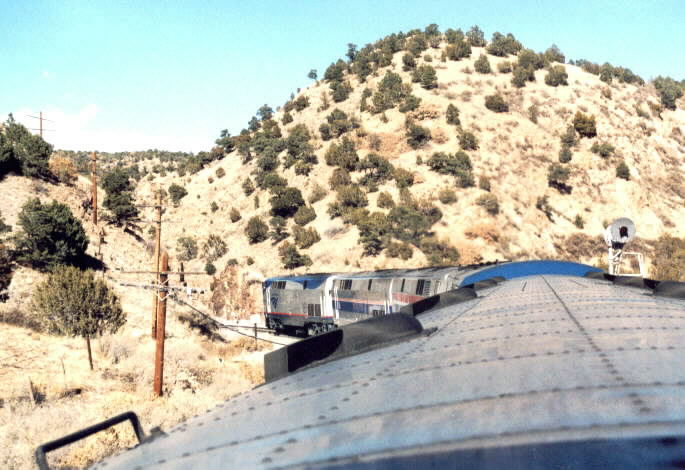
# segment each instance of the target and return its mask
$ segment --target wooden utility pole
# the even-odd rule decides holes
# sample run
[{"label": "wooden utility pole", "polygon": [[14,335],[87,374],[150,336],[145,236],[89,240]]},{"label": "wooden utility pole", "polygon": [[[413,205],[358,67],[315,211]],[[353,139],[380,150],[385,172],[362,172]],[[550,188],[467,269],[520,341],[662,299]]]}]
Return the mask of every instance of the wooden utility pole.
[{"label": "wooden utility pole", "polygon": [[43,135],[43,120],[42,111],[40,111],[39,116],[39,120],[40,124],[39,129],[40,127],[40,136],[42,139]]},{"label": "wooden utility pole", "polygon": [[160,290],[155,293],[159,296],[158,300],[156,334],[157,333],[156,341],[155,364],[154,387],[154,394],[158,397],[162,396],[164,353],[165,330],[166,312],[168,277],[168,254],[165,250],[161,256],[161,265],[162,271],[159,275]]},{"label": "wooden utility pole", "polygon": [[97,226],[98,221],[97,204],[97,181],[96,152],[91,152],[91,177],[92,185],[91,189],[92,193],[91,197],[92,201],[92,220],[94,225]]},{"label": "wooden utility pole", "polygon": [[35,130],[39,131],[39,134],[42,139],[44,130],[49,131],[55,130],[53,129],[44,129],[43,126],[43,121],[55,122],[45,118],[43,118],[43,114],[41,110],[38,115],[40,116],[27,115],[25,116],[32,118],[38,119],[39,121],[39,127],[38,129],[34,128],[30,128],[30,130]]},{"label": "wooden utility pole", "polygon": [[[162,222],[161,218],[162,214],[162,204],[161,191],[157,190],[155,210],[156,214],[155,227],[156,231],[155,240],[155,250],[153,264],[153,270],[156,274],[153,284],[159,284],[160,280],[160,274],[159,276],[160,266],[161,234],[161,228]],[[151,335],[153,339],[156,338],[157,315],[158,303],[157,292],[153,292],[152,320]],[[168,270],[166,267],[164,271]]]}]

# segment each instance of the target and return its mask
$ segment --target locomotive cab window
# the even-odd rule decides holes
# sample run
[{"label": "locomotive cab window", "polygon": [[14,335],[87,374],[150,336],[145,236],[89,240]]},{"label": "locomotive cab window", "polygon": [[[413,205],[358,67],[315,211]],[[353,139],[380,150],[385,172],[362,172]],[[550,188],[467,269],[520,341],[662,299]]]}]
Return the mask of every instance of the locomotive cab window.
[{"label": "locomotive cab window", "polygon": [[431,282],[430,280],[418,280],[417,284],[416,291],[415,290],[416,295],[428,296],[430,292]]},{"label": "locomotive cab window", "polygon": [[276,281],[272,283],[272,288],[277,289],[281,289],[281,290],[286,288],[286,281]]},{"label": "locomotive cab window", "polygon": [[307,304],[307,310],[308,316],[321,316],[321,305],[319,304]]},{"label": "locomotive cab window", "polygon": [[341,290],[351,290],[352,288],[352,280],[350,279],[344,279],[346,280],[341,280],[340,287]]}]

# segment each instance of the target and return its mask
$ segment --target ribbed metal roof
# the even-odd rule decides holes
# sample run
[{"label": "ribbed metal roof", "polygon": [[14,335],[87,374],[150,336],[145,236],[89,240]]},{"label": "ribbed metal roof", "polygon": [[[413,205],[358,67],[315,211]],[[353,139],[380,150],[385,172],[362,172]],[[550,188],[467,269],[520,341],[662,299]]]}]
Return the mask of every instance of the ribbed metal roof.
[{"label": "ribbed metal roof", "polygon": [[[515,450],[497,455],[496,449],[523,449],[535,444],[537,459],[551,452],[569,468],[583,468],[600,463],[609,455],[626,459],[625,468],[640,468],[634,452],[677,464],[668,449],[682,451],[683,441],[670,436],[685,434],[685,301],[655,296],[649,290],[616,285],[603,280],[565,276],[539,275],[509,280],[479,291],[477,298],[419,315],[426,334],[380,349],[301,370],[220,404],[216,409],[168,430],[166,434],[97,466],[109,468],[267,468],[311,466],[365,466],[388,467],[455,463],[439,459],[455,454],[464,467],[545,468],[528,456],[517,462]],[[568,458],[553,453],[557,442],[567,454],[579,445],[583,452]],[[626,439],[660,438],[641,447]],[[429,455],[428,460],[401,460],[416,455]],[[600,447],[606,441],[615,447]]]}]

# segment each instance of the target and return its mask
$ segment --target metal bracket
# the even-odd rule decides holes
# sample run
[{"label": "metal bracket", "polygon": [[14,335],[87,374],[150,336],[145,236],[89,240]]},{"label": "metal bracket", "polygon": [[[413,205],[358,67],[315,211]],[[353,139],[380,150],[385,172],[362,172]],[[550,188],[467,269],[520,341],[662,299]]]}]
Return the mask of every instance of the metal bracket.
[{"label": "metal bracket", "polygon": [[98,432],[125,421],[130,421],[139,443],[143,441],[145,435],[136,414],[132,410],[116,416],[63,437],[38,446],[35,451],[36,462],[40,470],[49,470],[49,466],[47,460],[47,453],[78,441]]}]

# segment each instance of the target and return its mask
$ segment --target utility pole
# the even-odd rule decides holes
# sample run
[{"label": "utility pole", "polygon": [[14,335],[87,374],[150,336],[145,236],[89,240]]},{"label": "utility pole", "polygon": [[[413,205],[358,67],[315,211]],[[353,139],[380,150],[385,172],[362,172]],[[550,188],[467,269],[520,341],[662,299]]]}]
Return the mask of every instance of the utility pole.
[{"label": "utility pole", "polygon": [[38,130],[39,132],[40,137],[43,138],[43,134],[44,130],[48,131],[48,130],[52,131],[54,129],[44,129],[43,126],[43,121],[53,122],[55,122],[45,118],[43,118],[43,115],[42,111],[40,111],[38,116],[26,115],[27,117],[34,118],[39,120],[39,129],[31,128],[31,130]]},{"label": "utility pole", "polygon": [[161,289],[155,294],[159,296],[158,302],[156,331],[157,335],[156,340],[155,363],[154,386],[154,392],[157,397],[162,396],[164,353],[165,329],[166,313],[168,278],[168,254],[165,250],[161,256],[161,266],[163,272],[159,274],[159,284]]},{"label": "utility pole", "polygon": [[[160,284],[160,252],[161,248],[162,202],[161,191],[158,189],[156,196],[156,201],[155,210],[156,214],[155,225],[156,230],[155,243],[155,250],[153,264],[153,270],[156,274],[153,284]],[[158,301],[156,291],[153,295],[152,322],[151,333],[152,339],[156,338]],[[167,271],[168,267],[162,270]]]},{"label": "utility pole", "polygon": [[97,181],[96,152],[91,152],[91,171],[92,189],[91,187],[92,195],[92,219],[94,226],[97,226],[98,221],[97,204]]}]

